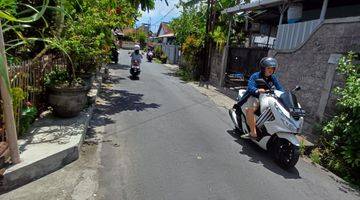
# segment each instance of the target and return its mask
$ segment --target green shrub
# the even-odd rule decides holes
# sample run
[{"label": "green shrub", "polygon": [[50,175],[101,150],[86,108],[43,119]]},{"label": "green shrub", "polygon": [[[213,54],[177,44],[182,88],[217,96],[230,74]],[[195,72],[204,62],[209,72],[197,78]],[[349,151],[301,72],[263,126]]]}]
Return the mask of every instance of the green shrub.
[{"label": "green shrub", "polygon": [[305,145],[304,140],[301,140],[300,143],[300,155],[303,156],[305,152]]},{"label": "green shrub", "polygon": [[168,57],[164,52],[162,55],[161,53],[160,59],[163,64],[165,64],[167,61]]},{"label": "green shrub", "polygon": [[344,88],[336,88],[335,93],[339,96],[337,106],[339,112],[328,122],[327,122],[323,128],[320,141],[321,145],[321,157],[320,162],[332,171],[346,180],[359,186],[360,186],[360,105],[360,65],[353,62],[358,57],[353,53],[349,53],[348,55],[341,58],[339,62],[338,71],[346,76]]},{"label": "green shrub", "polygon": [[180,77],[181,80],[186,81],[190,81],[194,80],[192,74],[192,73],[189,69],[183,68],[179,68],[175,73],[175,75]]},{"label": "green shrub", "polygon": [[162,47],[162,46],[156,46],[154,50],[154,53],[156,58],[161,58],[159,57],[163,54]]},{"label": "green shrub", "polygon": [[315,148],[315,150],[314,148],[310,154],[310,158],[313,163],[320,164],[320,160],[321,154],[318,148]]},{"label": "green shrub", "polygon": [[27,101],[26,106],[22,111],[20,120],[19,135],[23,135],[30,127],[30,126],[34,121],[38,113],[38,111],[35,106],[33,106],[29,101],[28,103]]},{"label": "green shrub", "polygon": [[64,87],[75,86],[81,84],[82,84],[82,80],[80,78],[74,79],[76,80],[71,79],[67,69],[65,68],[55,67],[54,69],[45,75],[44,81],[44,85],[49,88],[50,87]]}]

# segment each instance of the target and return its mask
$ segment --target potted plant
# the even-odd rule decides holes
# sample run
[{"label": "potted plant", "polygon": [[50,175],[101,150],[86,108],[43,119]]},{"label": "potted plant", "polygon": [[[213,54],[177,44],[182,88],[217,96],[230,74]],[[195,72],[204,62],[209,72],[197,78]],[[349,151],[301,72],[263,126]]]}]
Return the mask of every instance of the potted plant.
[{"label": "potted plant", "polygon": [[55,67],[55,69],[45,75],[44,85],[46,86],[48,93],[48,97],[49,103],[53,109],[54,115],[61,117],[73,117],[78,115],[82,111],[85,106],[87,102],[87,88],[81,78],[76,78],[70,75],[67,69],[59,67]]}]

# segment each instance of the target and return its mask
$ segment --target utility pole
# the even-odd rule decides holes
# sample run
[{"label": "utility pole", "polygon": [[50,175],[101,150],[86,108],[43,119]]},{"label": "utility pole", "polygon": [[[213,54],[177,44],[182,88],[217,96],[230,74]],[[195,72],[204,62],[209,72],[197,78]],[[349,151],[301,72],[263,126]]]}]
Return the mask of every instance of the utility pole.
[{"label": "utility pole", "polygon": [[0,76],[0,84],[1,96],[3,101],[5,125],[6,133],[6,138],[9,145],[11,158],[13,164],[16,164],[20,162],[20,160],[17,141],[17,136],[14,116],[12,99],[10,94],[9,87],[5,84],[7,79],[8,81],[9,79],[7,61],[5,51],[5,45],[4,41],[2,28],[1,19],[0,20],[0,54],[3,59],[3,65],[5,73],[4,74],[5,78]]},{"label": "utility pole", "polygon": [[205,80],[203,81],[209,81],[210,71],[211,55],[212,43],[210,39],[210,32],[213,32],[214,27],[216,18],[216,13],[214,13],[214,5],[216,2],[216,0],[208,0],[207,3],[207,16],[206,29],[205,42],[204,59],[203,68],[202,66],[201,74],[204,78]]}]

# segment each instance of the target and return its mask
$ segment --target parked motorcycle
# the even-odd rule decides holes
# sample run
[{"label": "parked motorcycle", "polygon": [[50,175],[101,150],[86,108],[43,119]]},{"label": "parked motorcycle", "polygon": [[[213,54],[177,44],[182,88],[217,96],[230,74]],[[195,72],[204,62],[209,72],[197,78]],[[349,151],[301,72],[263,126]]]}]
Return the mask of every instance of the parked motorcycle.
[{"label": "parked motorcycle", "polygon": [[111,61],[115,62],[113,63],[118,63],[118,58],[119,54],[117,49],[116,46],[113,46],[111,49]]},{"label": "parked motorcycle", "polygon": [[133,60],[131,64],[130,70],[131,78],[134,79],[139,79],[140,71],[141,73],[140,66],[140,62],[137,60]]},{"label": "parked motorcycle", "polygon": [[148,62],[152,62],[153,58],[153,52],[152,51],[148,51],[147,54],[147,58]]},{"label": "parked motorcycle", "polygon": [[[300,143],[296,136],[298,134],[302,131],[305,113],[298,102],[294,92],[300,90],[300,86],[296,86],[292,91],[282,92],[270,87],[263,79],[259,79],[255,82],[261,86],[265,86],[267,89],[266,93],[260,94],[259,98],[260,104],[260,109],[255,113],[256,117],[256,122],[257,138],[255,139],[251,138],[252,142],[258,145],[263,149],[271,152],[275,160],[282,168],[287,169],[294,167],[298,161],[300,153],[299,149]],[[249,134],[249,128],[247,124],[245,115],[240,108],[235,110],[234,108],[229,110],[229,114],[235,126],[235,129],[245,134]],[[238,101],[244,101],[246,97],[244,95],[247,90],[239,90]]]}]

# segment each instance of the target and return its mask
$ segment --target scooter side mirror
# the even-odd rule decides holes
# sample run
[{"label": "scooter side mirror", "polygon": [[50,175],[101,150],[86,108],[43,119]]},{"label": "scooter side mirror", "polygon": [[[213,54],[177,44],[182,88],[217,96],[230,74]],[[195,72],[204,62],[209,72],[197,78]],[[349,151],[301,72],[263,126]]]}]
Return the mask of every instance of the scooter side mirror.
[{"label": "scooter side mirror", "polygon": [[301,88],[298,84],[292,91],[294,92],[297,91],[301,90]]}]

